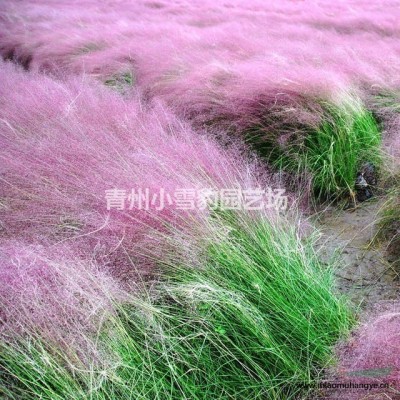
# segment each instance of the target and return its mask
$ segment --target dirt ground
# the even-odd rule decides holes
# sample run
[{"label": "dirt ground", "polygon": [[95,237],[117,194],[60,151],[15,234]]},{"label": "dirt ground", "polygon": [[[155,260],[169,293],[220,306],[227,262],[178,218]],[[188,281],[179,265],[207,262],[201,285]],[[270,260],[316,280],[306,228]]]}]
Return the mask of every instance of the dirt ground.
[{"label": "dirt ground", "polygon": [[329,208],[319,214],[316,223],[322,233],[318,243],[321,259],[325,262],[334,259],[337,263],[336,275],[339,289],[350,296],[351,300],[364,309],[372,308],[377,301],[384,300],[393,300],[400,297],[400,270],[395,268],[388,260],[385,253],[385,243],[371,243],[376,234],[376,229],[375,225],[378,218],[378,212],[384,200],[374,199],[360,204],[355,208],[344,210]]}]

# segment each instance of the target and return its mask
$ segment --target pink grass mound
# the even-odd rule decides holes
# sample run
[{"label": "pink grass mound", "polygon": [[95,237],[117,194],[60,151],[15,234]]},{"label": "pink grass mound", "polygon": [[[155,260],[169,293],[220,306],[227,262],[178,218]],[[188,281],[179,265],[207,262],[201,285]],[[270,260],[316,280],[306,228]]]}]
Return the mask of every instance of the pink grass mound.
[{"label": "pink grass mound", "polygon": [[[396,400],[400,399],[400,302],[384,302],[376,307],[373,315],[359,327],[349,342],[339,348],[339,364],[334,379],[328,379],[329,383],[349,383],[361,385],[360,387],[327,391],[326,396],[320,398],[357,400],[366,399],[389,399]],[[376,385],[374,388],[368,385]]]},{"label": "pink grass mound", "polygon": [[[18,70],[10,63],[0,65],[2,107],[0,111],[0,187],[2,236],[45,245],[68,242],[83,259],[94,257],[106,258],[116,273],[126,277],[138,267],[143,274],[150,271],[152,263],[149,259],[164,251],[160,234],[171,229],[192,229],[194,222],[207,218],[207,209],[179,209],[165,199],[161,204],[162,190],[172,197],[177,189],[199,190],[212,189],[257,188],[260,184],[255,177],[258,166],[245,162],[234,149],[228,150],[221,149],[207,136],[193,131],[159,104],[144,104],[135,96],[127,100],[104,87],[81,78],[73,78],[63,82],[41,75]],[[137,202],[128,201],[131,190],[148,189],[150,193],[158,196],[148,209],[140,209]],[[107,209],[106,190],[115,189],[126,191],[124,210]]]},{"label": "pink grass mound", "polygon": [[42,246],[28,244],[15,240],[3,243],[0,247],[0,279],[2,283],[0,289],[0,337],[11,343],[21,336],[37,335],[48,343],[55,343],[67,352],[76,351],[82,360],[97,359],[95,340],[100,326],[113,312],[112,301],[123,300],[123,293],[114,280],[92,262],[82,262],[75,258],[68,247],[46,249]]},{"label": "pink grass mound", "polygon": [[134,83],[148,95],[163,97],[183,115],[200,115],[212,119],[227,107],[235,108],[261,95],[276,94],[286,90],[295,91],[302,94],[331,92],[350,85],[367,90],[373,86],[399,87],[400,62],[399,27],[400,10],[396,1],[388,0],[377,4],[360,0],[315,3],[290,1],[268,2],[259,0],[201,1],[110,1],[101,3],[91,0],[71,5],[70,1],[35,0],[18,2],[4,0],[1,7],[0,52],[5,59],[13,59],[28,69],[50,71],[61,74],[84,72],[105,80],[128,73],[132,74]]}]

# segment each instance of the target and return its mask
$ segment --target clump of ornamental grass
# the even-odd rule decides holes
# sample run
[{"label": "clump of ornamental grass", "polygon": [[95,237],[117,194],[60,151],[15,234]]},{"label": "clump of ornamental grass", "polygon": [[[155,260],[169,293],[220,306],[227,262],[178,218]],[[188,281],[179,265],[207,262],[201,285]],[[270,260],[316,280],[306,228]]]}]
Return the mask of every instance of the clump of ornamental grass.
[{"label": "clump of ornamental grass", "polygon": [[[261,125],[262,132],[257,132],[257,126],[247,133],[247,140],[278,168],[296,176],[310,176],[313,195],[317,200],[336,199],[347,197],[354,198],[357,173],[364,163],[370,163],[377,167],[381,164],[380,150],[381,136],[377,124],[372,114],[366,109],[358,98],[352,95],[344,97],[342,101],[336,103],[319,100],[319,106],[314,107],[313,112],[317,113],[318,119],[311,122],[298,122],[287,136],[274,134],[269,136],[268,126]],[[280,124],[285,129],[285,119]]]},{"label": "clump of ornamental grass", "polygon": [[15,240],[0,246],[0,279],[2,283],[0,290],[0,341],[5,342],[13,341],[14,336],[24,336],[39,332],[42,339],[50,343],[57,343],[61,351],[75,353],[84,365],[86,361],[98,358],[98,350],[92,340],[88,339],[91,334],[96,334],[100,322],[112,309],[109,297],[120,299],[123,293],[113,278],[91,260],[86,262],[76,258],[73,247],[61,246],[53,246],[51,250],[39,245],[31,245]]},{"label": "clump of ornamental grass", "polygon": [[185,262],[179,253],[181,242],[176,243],[176,251],[160,260],[165,273],[160,282],[141,295],[115,304],[115,311],[100,327],[95,341],[103,353],[103,358],[114,362],[89,367],[75,366],[76,362],[52,345],[37,338],[23,338],[15,345],[2,344],[1,361],[4,386],[11,398],[37,399],[60,399],[64,398],[85,399],[227,399],[231,398],[256,399],[293,399],[303,392],[302,385],[316,380],[322,369],[332,361],[331,347],[348,331],[353,319],[345,302],[335,294],[331,270],[321,266],[312,248],[312,241],[300,240],[297,229],[282,218],[215,209],[202,229],[206,229],[206,235],[197,238],[197,249],[191,249],[202,261],[196,268]]},{"label": "clump of ornamental grass", "polygon": [[[322,268],[312,248],[312,241],[303,243],[299,238],[297,230],[283,218],[253,216],[227,210],[217,209],[210,214],[209,233],[201,242],[205,250],[205,264],[195,269],[167,265],[168,291],[172,308],[189,310],[196,315],[195,329],[191,328],[187,331],[198,349],[194,354],[197,366],[202,365],[197,356],[207,342],[211,352],[206,355],[216,362],[221,375],[226,377],[223,383],[219,378],[211,388],[214,398],[291,398],[299,391],[301,384],[312,381],[330,360],[330,348],[349,328],[352,318],[345,302],[335,295],[331,270]],[[206,382],[211,383],[206,376],[216,376],[212,368],[203,376]],[[207,358],[203,368],[210,366]],[[204,330],[208,333],[197,337]]]},{"label": "clump of ornamental grass", "polygon": [[372,95],[370,100],[371,106],[379,119],[386,123],[390,123],[393,117],[396,117],[400,112],[400,95],[399,91],[395,89],[391,90],[388,88],[378,88]]}]

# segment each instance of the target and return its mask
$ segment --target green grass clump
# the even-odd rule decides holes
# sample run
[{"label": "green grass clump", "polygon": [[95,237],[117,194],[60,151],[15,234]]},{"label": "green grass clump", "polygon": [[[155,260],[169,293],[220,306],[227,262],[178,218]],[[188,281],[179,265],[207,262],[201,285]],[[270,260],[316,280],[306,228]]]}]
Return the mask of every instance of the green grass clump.
[{"label": "green grass clump", "polygon": [[[193,338],[190,348],[197,356],[207,349],[205,360],[197,358],[196,366],[201,367],[198,380],[202,376],[214,398],[273,399],[290,399],[299,393],[301,384],[311,382],[329,361],[331,347],[350,326],[352,318],[344,302],[336,297],[333,287],[332,272],[321,267],[312,248],[312,243],[301,243],[295,231],[281,219],[282,226],[263,219],[254,220],[242,214],[220,211],[215,213],[210,230],[214,234],[203,244],[207,247],[208,259],[203,268],[173,268],[170,272],[169,294],[180,310],[190,310],[198,319],[196,325],[185,323],[186,327],[193,326],[187,336]],[[216,376],[214,384],[207,376]]]},{"label": "green grass clump", "polygon": [[199,250],[203,252],[203,265],[196,267],[176,262],[164,265],[166,278],[141,299],[137,297],[123,305],[117,305],[115,312],[100,329],[96,339],[103,363],[82,367],[59,351],[43,346],[40,341],[22,346],[5,346],[0,353],[1,369],[10,398],[40,399],[87,399],[152,400],[267,399],[278,400],[293,399],[304,391],[301,385],[314,382],[323,368],[332,361],[331,347],[350,329],[353,318],[345,302],[335,294],[331,270],[321,266],[312,247],[312,241],[300,241],[296,229],[280,218],[281,225],[266,218],[256,218],[236,212],[216,210],[212,212],[206,237],[198,241]]},{"label": "green grass clump", "polygon": [[381,136],[376,123],[371,113],[364,109],[359,104],[349,104],[339,107],[326,104],[325,108],[328,116],[316,131],[307,136],[305,142],[306,151],[300,153],[300,162],[306,170],[311,171],[313,178],[313,186],[316,197],[319,198],[328,196],[341,197],[345,195],[354,195],[354,188],[357,172],[363,163],[370,162],[376,166],[380,165],[380,150]]},{"label": "green grass clump", "polygon": [[262,139],[253,129],[250,133],[248,139],[261,152],[264,157],[268,158],[277,169],[282,169],[292,175],[294,179],[305,174],[311,178],[313,195],[317,200],[338,199],[348,196],[354,197],[356,176],[363,163],[369,162],[379,167],[381,160],[380,152],[381,136],[376,120],[370,112],[366,109],[358,98],[349,96],[336,105],[331,102],[319,100],[320,123],[314,126],[304,124],[298,126],[295,134],[283,145],[278,143],[279,137],[276,133],[271,136],[271,141],[265,138],[268,134],[268,127],[263,128],[267,132],[262,134]]}]

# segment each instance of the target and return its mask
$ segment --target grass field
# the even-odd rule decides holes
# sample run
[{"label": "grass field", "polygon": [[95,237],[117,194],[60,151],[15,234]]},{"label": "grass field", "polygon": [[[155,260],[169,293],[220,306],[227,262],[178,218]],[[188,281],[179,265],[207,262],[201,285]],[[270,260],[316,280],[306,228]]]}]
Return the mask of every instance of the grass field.
[{"label": "grass field", "polygon": [[[398,302],[379,291],[379,299],[395,302],[372,311],[351,301],[351,290],[344,289],[341,264],[321,256],[333,246],[320,245],[322,235],[316,224],[331,212],[354,214],[378,201],[382,206],[373,224],[376,250],[391,271],[398,271],[400,150],[398,6],[390,0],[383,7],[357,0],[326,3],[243,1],[101,1],[4,0],[0,5],[0,321],[0,398],[7,400],[154,400],[299,400],[344,398],[345,392],[330,393],[315,389],[321,381],[343,378],[343,371],[380,370],[366,377],[390,384],[377,394],[395,400],[400,390],[400,364],[383,348],[397,349]],[[349,393],[349,399],[362,399],[363,391]],[[354,225],[354,235],[370,228]]]}]

